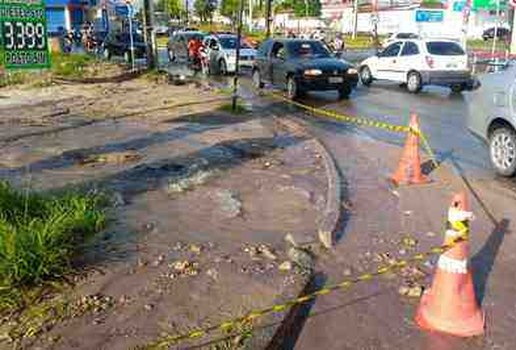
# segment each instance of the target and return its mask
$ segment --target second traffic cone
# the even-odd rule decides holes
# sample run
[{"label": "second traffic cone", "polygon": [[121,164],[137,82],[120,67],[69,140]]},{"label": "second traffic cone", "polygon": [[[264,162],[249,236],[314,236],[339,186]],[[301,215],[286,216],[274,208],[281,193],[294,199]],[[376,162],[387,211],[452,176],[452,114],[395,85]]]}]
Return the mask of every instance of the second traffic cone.
[{"label": "second traffic cone", "polygon": [[421,163],[419,149],[419,132],[420,130],[417,116],[414,112],[410,117],[410,121],[409,126],[411,130],[408,133],[403,152],[398,168],[391,179],[396,185],[407,184],[421,184],[429,182],[428,178],[422,174],[421,167]]},{"label": "second traffic cone", "polygon": [[[484,315],[476,301],[471,271],[468,267],[468,257],[469,245],[467,239],[469,227],[469,220],[473,218],[473,214],[468,209],[465,193],[455,195],[448,213],[448,230],[446,231],[445,244],[451,244],[452,248],[443,253],[439,258],[432,286],[422,297],[415,319],[418,325],[424,329],[438,331],[462,337],[480,335],[484,333],[485,319]],[[458,238],[466,238],[459,241]]]}]

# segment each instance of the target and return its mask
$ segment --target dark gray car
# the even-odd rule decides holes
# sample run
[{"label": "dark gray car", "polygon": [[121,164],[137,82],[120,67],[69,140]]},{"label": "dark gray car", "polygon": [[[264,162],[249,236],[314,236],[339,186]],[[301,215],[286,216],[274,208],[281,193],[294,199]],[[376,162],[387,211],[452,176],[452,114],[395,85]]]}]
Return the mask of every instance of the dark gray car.
[{"label": "dark gray car", "polygon": [[495,72],[479,76],[481,88],[471,93],[469,104],[470,109],[469,114],[468,126],[470,130],[484,140],[485,140],[489,147],[491,164],[499,175],[510,177],[516,175],[516,62],[510,62],[503,66],[498,66]]},{"label": "dark gray car", "polygon": [[348,97],[357,84],[358,80],[357,70],[349,63],[333,56],[328,49],[321,41],[315,40],[285,39],[269,39],[262,44],[258,50],[253,69],[253,83],[257,88],[261,88],[265,82],[270,83],[287,90],[287,96],[292,99],[302,96],[304,92],[315,90],[320,91],[337,90],[341,98]]}]

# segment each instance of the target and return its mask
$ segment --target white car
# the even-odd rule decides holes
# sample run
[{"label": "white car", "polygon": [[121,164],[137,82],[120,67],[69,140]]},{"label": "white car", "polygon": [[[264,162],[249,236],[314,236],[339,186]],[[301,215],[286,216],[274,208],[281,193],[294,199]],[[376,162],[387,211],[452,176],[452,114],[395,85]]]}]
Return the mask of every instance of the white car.
[{"label": "white car", "polygon": [[377,54],[363,61],[359,67],[360,79],[363,85],[368,86],[375,80],[386,80],[396,82],[406,86],[409,92],[417,93],[426,85],[436,85],[450,87],[453,92],[460,92],[464,90],[472,90],[478,87],[478,82],[472,75],[468,65],[467,54],[457,41],[442,39],[421,39],[419,40],[398,40],[389,45]]},{"label": "white car", "polygon": [[[203,46],[207,48],[208,66],[209,73],[217,73],[223,75],[230,73],[234,73],[236,68],[236,52],[237,36],[232,34],[208,35],[203,41]],[[240,46],[240,52],[239,67],[246,67],[250,68],[253,66],[256,55],[256,49],[251,48],[243,39]]]}]

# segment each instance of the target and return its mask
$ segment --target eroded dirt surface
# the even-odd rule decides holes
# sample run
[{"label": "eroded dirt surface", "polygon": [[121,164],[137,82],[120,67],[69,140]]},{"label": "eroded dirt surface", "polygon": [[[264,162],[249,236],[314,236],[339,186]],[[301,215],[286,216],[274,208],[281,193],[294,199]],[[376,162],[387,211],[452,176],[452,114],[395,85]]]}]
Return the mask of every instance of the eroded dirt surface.
[{"label": "eroded dirt surface", "polygon": [[[289,233],[315,238],[318,223],[325,205],[327,180],[321,158],[314,150],[311,139],[305,135],[283,129],[264,113],[232,115],[217,110],[219,96],[206,89],[190,86],[179,87],[139,80],[117,84],[87,85],[69,85],[38,92],[29,101],[27,95],[12,93],[17,98],[1,100],[1,119],[11,126],[1,130],[3,156],[0,176],[21,186],[29,186],[34,189],[59,189],[71,186],[106,191],[115,205],[110,211],[111,225],[84,257],[82,263],[95,269],[79,277],[73,292],[75,299],[88,294],[109,297],[110,307],[95,309],[80,317],[65,320],[36,338],[22,341],[27,347],[65,349],[124,349],[156,340],[163,332],[173,334],[228,318],[298,293],[305,280],[296,268],[282,264],[289,259],[285,252],[284,236]],[[195,104],[173,108],[166,106],[190,102]]]}]

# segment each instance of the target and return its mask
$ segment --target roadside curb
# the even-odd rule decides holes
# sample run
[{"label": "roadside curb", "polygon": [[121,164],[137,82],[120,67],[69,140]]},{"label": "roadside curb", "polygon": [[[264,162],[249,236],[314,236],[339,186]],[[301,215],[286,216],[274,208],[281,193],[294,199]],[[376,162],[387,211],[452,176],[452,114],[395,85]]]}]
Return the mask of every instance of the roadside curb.
[{"label": "roadside curb", "polygon": [[327,249],[331,249],[338,229],[341,215],[341,199],[342,194],[340,185],[341,179],[336,163],[330,152],[323,142],[311,132],[305,123],[293,117],[283,117],[281,118],[274,116],[273,120],[278,123],[289,129],[309,136],[314,142],[315,147],[317,151],[321,156],[323,161],[327,180],[327,186],[326,203],[322,218],[319,222],[317,235],[319,240]]}]

